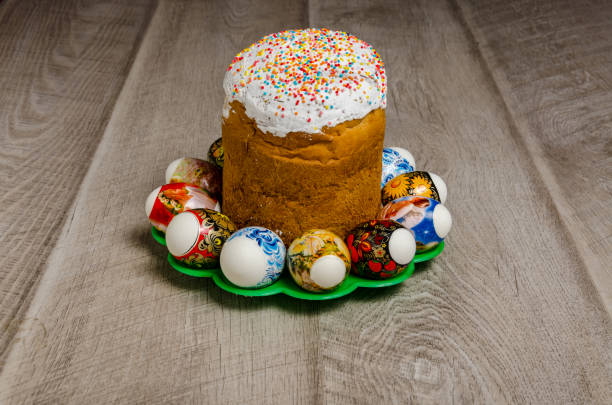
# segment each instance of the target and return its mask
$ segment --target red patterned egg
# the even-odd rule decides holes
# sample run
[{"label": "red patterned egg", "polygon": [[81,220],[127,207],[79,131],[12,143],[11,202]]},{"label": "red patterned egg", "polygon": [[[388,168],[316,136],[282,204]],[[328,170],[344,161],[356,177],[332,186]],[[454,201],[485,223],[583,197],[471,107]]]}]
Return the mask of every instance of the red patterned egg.
[{"label": "red patterned egg", "polygon": [[167,227],[166,236],[166,242],[169,252],[179,261],[190,267],[199,268],[218,268],[220,254],[224,243],[237,229],[233,222],[226,216],[216,211],[208,209],[194,209],[186,211],[175,216]]},{"label": "red patterned egg", "polygon": [[383,279],[395,276],[405,270],[414,257],[416,250],[416,243],[414,237],[410,231],[395,221],[389,220],[372,220],[359,225],[350,232],[347,238],[347,243],[351,256],[352,272],[360,276],[373,279]]},{"label": "red patterned egg", "polygon": [[150,193],[145,202],[145,212],[151,223],[158,231],[165,232],[168,225],[175,216],[186,210],[198,208],[207,208],[219,211],[220,207],[218,201],[212,197],[204,190],[192,184],[180,183],[171,183],[157,188]]}]

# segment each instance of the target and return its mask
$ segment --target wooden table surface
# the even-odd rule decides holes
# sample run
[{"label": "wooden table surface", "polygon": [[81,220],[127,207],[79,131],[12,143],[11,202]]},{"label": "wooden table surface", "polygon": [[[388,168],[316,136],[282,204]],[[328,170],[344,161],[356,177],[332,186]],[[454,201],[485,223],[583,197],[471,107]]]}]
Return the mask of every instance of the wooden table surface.
[{"label": "wooden table surface", "polygon": [[[612,3],[605,1],[434,0],[408,1],[173,1],[5,0],[0,3],[0,190],[4,197],[0,228],[0,403],[364,403],[609,403],[612,396],[612,241]],[[220,135],[223,74],[233,55],[266,33],[310,26],[347,30],[372,44],[383,56],[390,81],[386,144],[408,148],[416,157],[418,165],[441,175],[449,186],[454,224],[443,255],[419,267],[412,278],[397,287],[360,291],[332,302],[307,302],[280,296],[261,299],[238,297],[219,290],[210,280],[185,277],[168,267],[165,249],[154,243],[142,208],[146,195],[162,182],[167,163],[183,155],[205,156],[209,144]]]}]

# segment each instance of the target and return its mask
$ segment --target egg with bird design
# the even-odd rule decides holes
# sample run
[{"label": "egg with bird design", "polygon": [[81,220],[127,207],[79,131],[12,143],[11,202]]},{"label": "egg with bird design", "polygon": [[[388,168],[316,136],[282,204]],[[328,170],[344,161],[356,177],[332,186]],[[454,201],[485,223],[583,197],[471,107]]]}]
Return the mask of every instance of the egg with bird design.
[{"label": "egg with bird design", "polygon": [[379,219],[394,220],[413,232],[416,242],[416,249],[418,253],[426,252],[436,247],[448,234],[452,226],[452,218],[450,213],[446,207],[441,203],[431,198],[416,196],[407,196],[391,201],[383,207],[378,216]]}]

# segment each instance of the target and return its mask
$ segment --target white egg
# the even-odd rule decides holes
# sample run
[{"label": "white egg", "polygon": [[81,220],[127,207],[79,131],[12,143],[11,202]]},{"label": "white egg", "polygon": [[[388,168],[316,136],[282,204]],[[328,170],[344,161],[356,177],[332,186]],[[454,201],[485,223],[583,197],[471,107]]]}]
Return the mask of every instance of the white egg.
[{"label": "white egg", "polygon": [[399,147],[391,147],[388,149],[391,149],[395,151],[401,155],[404,159],[408,160],[408,161],[412,167],[416,170],[416,165],[415,160],[412,154],[407,150],[403,148]]},{"label": "white egg", "polygon": [[390,237],[388,246],[390,255],[393,260],[400,265],[404,265],[410,262],[414,258],[416,251],[416,242],[412,233],[407,228],[401,228],[394,230]]},{"label": "white egg", "polygon": [[157,197],[157,196],[161,190],[161,186],[153,190],[148,196],[145,203],[145,212],[148,218],[150,217],[155,201]]},{"label": "white egg", "polygon": [[223,246],[220,257],[220,264],[223,274],[231,283],[244,288],[262,288],[275,282],[281,275],[284,265],[286,252],[283,242],[274,232],[262,227],[247,227],[239,230],[232,235]]},{"label": "white egg", "polygon": [[436,233],[440,238],[444,239],[448,234],[452,226],[452,218],[450,213],[448,209],[442,204],[438,204],[434,209],[433,214],[433,225]]},{"label": "white egg", "polygon": [[339,257],[335,255],[325,255],[316,260],[311,267],[310,272],[310,279],[319,286],[325,289],[330,289],[342,283],[346,276],[346,272],[347,270],[345,262]]},{"label": "white egg", "polygon": [[165,179],[166,183],[170,183],[172,177],[176,170],[178,166],[184,158],[179,158],[170,163],[166,170],[165,175]]},{"label": "white egg", "polygon": [[440,198],[440,202],[445,203],[447,196],[448,190],[447,192],[447,187],[445,183],[442,179],[441,177],[436,174],[429,172],[429,174],[438,192],[438,194]]},{"label": "white egg", "polygon": [[166,244],[169,251],[173,256],[182,256],[188,253],[198,241],[200,229],[200,223],[195,214],[191,212],[183,212],[174,217],[169,224],[166,231]]},{"label": "white egg", "polygon": [[247,288],[251,288],[256,287],[261,280],[265,277],[267,266],[267,257],[264,252],[260,249],[256,241],[245,238],[236,238],[227,241],[222,250],[220,258],[220,263],[222,271],[226,278],[232,283],[240,287]]}]

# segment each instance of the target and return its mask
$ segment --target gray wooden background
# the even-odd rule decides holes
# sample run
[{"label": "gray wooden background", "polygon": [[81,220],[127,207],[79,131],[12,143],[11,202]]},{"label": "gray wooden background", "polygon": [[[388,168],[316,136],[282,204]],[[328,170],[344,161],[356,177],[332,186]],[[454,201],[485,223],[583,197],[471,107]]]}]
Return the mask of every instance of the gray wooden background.
[{"label": "gray wooden background", "polygon": [[[3,206],[0,222],[0,403],[305,403],[373,404],[392,403],[610,403],[612,380],[612,337],[609,311],[612,305],[611,193],[612,159],[612,3],[605,1],[436,0],[406,1],[173,1],[5,0],[0,2],[0,188]],[[455,219],[445,252],[400,286],[374,291],[365,289],[333,302],[304,302],[281,296],[259,299],[238,297],[219,290],[211,281],[186,277],[168,268],[165,249],[154,243],[142,209],[146,194],[162,183],[165,166],[183,155],[205,156],[209,144],[220,135],[223,74],[233,55],[268,32],[311,26],[347,30],[374,45],[385,61],[390,85],[386,144],[406,147],[416,156],[418,166],[442,175],[451,189],[448,205]]]}]

